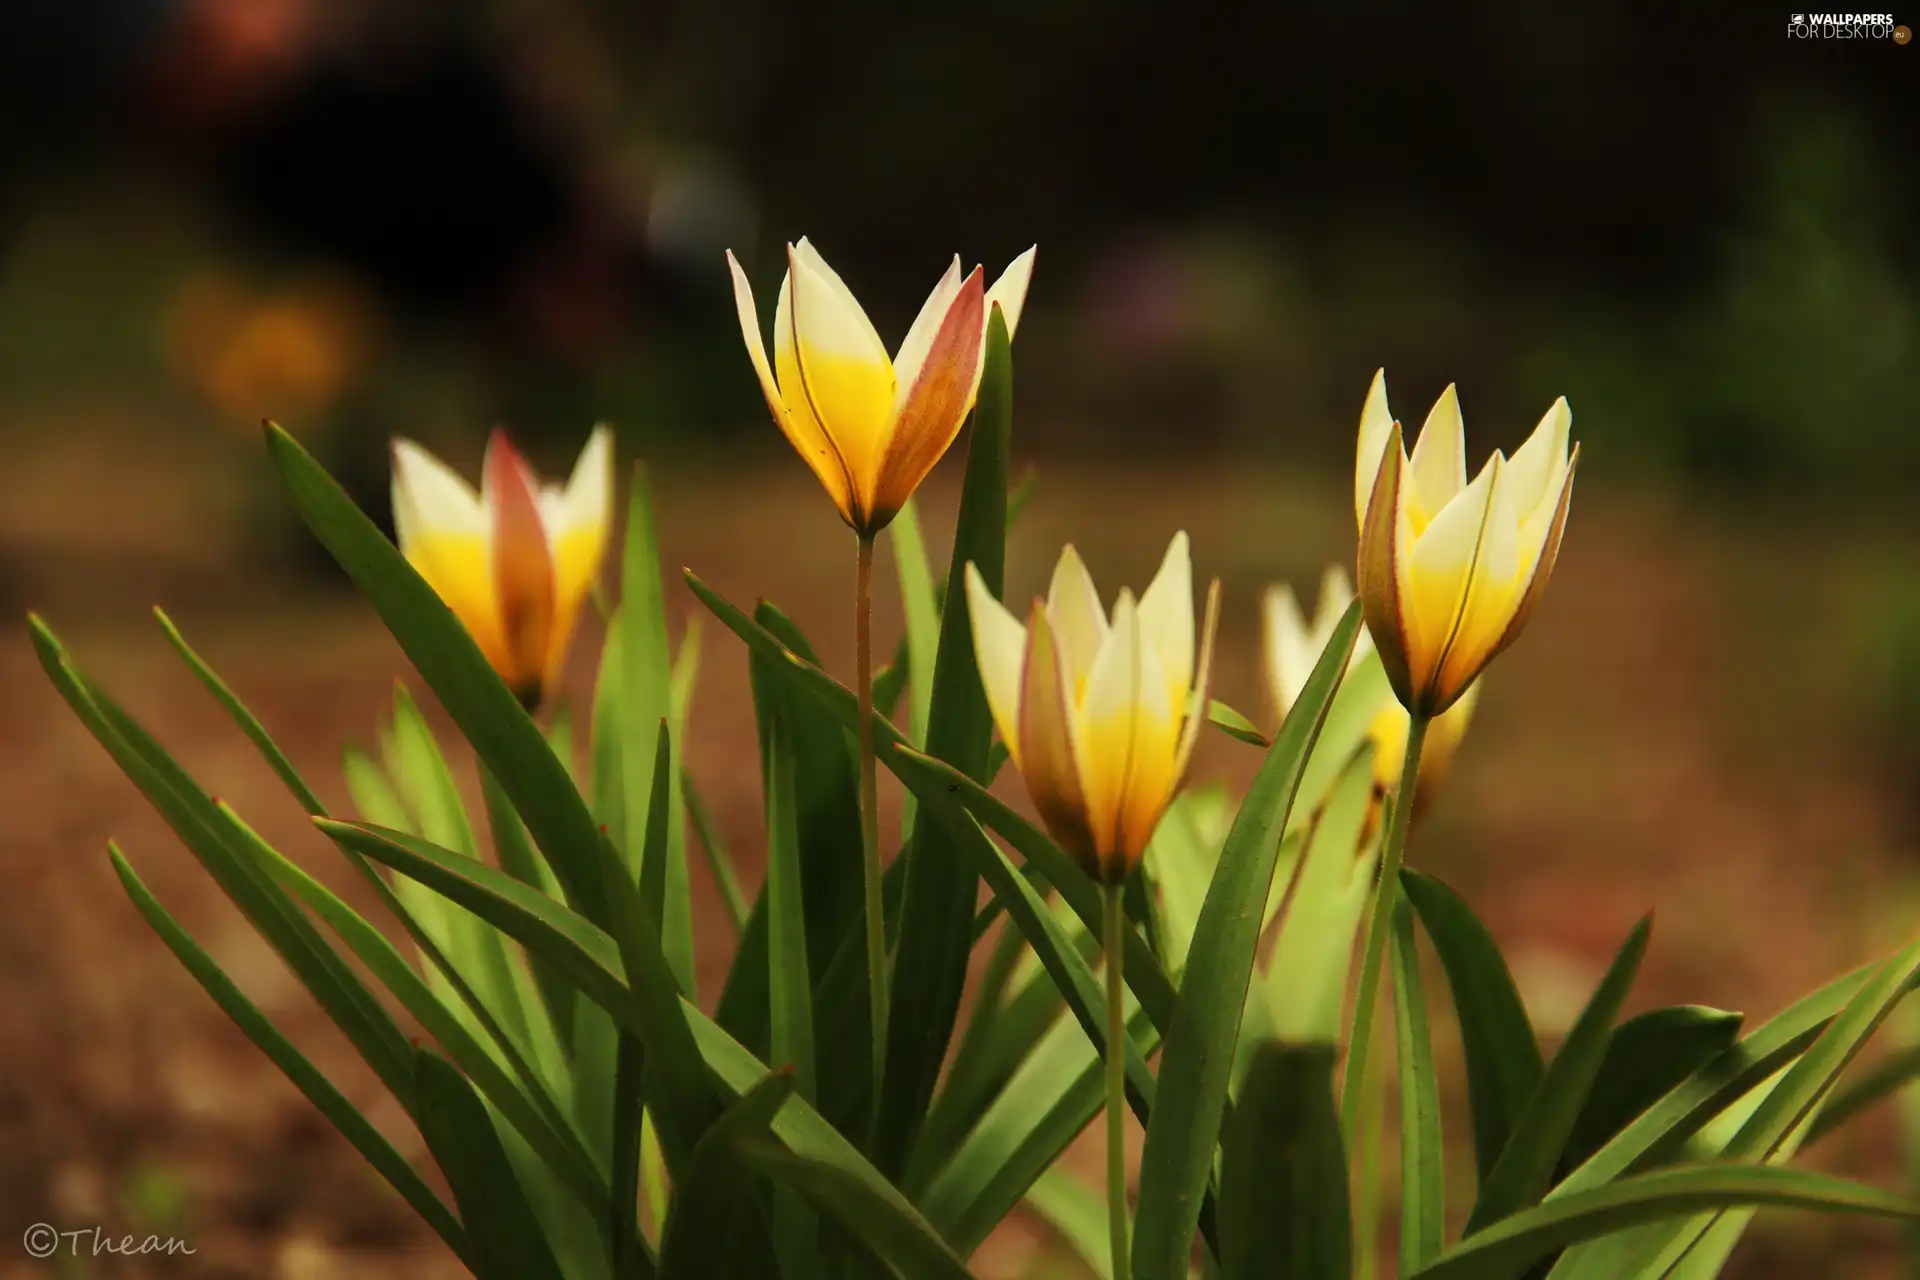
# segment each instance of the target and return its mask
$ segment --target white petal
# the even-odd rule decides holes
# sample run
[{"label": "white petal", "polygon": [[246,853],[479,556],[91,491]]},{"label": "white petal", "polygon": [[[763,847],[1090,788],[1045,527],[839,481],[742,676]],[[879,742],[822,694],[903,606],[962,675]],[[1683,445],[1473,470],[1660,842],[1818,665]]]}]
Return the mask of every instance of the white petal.
[{"label": "white petal", "polygon": [[1070,544],[1063,549],[1050,582],[1046,607],[1048,619],[1061,652],[1062,662],[1066,673],[1068,698],[1076,698],[1109,631],[1108,622],[1091,576],[1075,548]]},{"label": "white petal", "polygon": [[985,317],[990,321],[992,306],[997,303],[1001,307],[1009,337],[1013,337],[1017,331],[1037,254],[1037,244],[1021,254],[1012,261],[987,292]]},{"label": "white petal", "polygon": [[1139,622],[1147,644],[1153,649],[1169,685],[1169,700],[1173,715],[1181,714],[1193,681],[1195,637],[1193,591],[1188,535],[1182,530],[1173,537],[1157,574],[1139,600]]},{"label": "white petal", "polygon": [[987,588],[977,568],[970,562],[966,570],[966,590],[977,663],[989,706],[1004,743],[1015,756],[1014,764],[1018,766],[1020,688],[1025,660],[1026,629]]},{"label": "white petal", "polygon": [[544,485],[541,494],[541,514],[549,539],[555,539],[575,531],[604,527],[610,521],[613,485],[613,433],[609,425],[597,425],[588,438],[564,487],[554,484]]},{"label": "white petal", "polygon": [[484,505],[477,491],[443,462],[410,439],[394,439],[392,446],[392,500],[397,542],[404,554],[411,542],[419,536],[440,533],[488,537],[490,529]]},{"label": "white petal", "polygon": [[1262,600],[1263,664],[1269,702],[1282,719],[1297,698],[1312,659],[1306,653],[1308,629],[1296,597],[1290,586],[1280,585],[1267,589]]},{"label": "white petal", "polygon": [[1430,412],[1409,457],[1415,492],[1419,498],[1425,517],[1429,519],[1466,484],[1464,426],[1455,386],[1449,383]]},{"label": "white petal", "polygon": [[1355,478],[1355,506],[1357,520],[1364,525],[1366,511],[1393,423],[1389,407],[1383,368],[1376,371],[1362,410],[1358,432]]},{"label": "white petal", "polygon": [[823,258],[804,239],[792,250],[793,304],[799,342],[808,354],[853,361],[892,370],[892,363],[874,327],[857,300]]}]

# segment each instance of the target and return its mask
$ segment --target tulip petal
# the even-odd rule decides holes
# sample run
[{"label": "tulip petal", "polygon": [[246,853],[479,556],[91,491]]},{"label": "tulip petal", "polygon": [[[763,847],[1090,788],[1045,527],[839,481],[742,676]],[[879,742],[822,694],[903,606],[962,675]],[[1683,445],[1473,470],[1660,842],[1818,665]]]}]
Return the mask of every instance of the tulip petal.
[{"label": "tulip petal", "polygon": [[[844,462],[851,481],[855,516],[868,515],[877,472],[891,426],[895,383],[891,360],[867,316],[846,287],[805,240],[789,249],[789,276],[792,294],[789,315],[799,390]],[[783,395],[789,390],[782,370]]]},{"label": "tulip petal", "polygon": [[[1552,497],[1558,498],[1555,484],[1565,464],[1571,425],[1571,413],[1565,397],[1560,397],[1550,407],[1527,439],[1508,461],[1504,480],[1517,515],[1523,524]],[[1541,520],[1543,526],[1550,517],[1550,513]]]},{"label": "tulip petal", "polygon": [[1262,600],[1262,669],[1268,702],[1278,721],[1283,720],[1304,684],[1311,661],[1308,652],[1308,628],[1295,594],[1290,586],[1276,585],[1265,591]]},{"label": "tulip petal", "polygon": [[1001,306],[1010,339],[1016,334],[1023,309],[1037,255],[1037,244],[1016,257],[1005,269],[986,294],[987,310],[983,315],[990,313],[991,306],[996,303]]},{"label": "tulip petal", "polygon": [[1487,514],[1474,558],[1469,584],[1459,617],[1440,664],[1434,695],[1435,710],[1444,710],[1455,703],[1490,660],[1524,588],[1520,575],[1519,527],[1507,489],[1505,469],[1497,452],[1493,458]]},{"label": "tulip petal", "polygon": [[392,500],[397,544],[403,555],[462,623],[495,669],[504,671],[509,657],[501,631],[491,564],[489,519],[479,495],[444,463],[410,440],[396,439],[392,446]]},{"label": "tulip petal", "polygon": [[1496,656],[1515,640],[1537,606],[1555,566],[1570,505],[1572,487],[1580,448],[1575,444],[1561,480],[1551,520],[1546,529],[1543,544],[1530,567],[1523,566],[1524,585],[1517,605],[1492,653]]},{"label": "tulip petal", "polygon": [[1049,624],[1045,605],[1036,600],[1029,612],[1026,652],[1019,698],[1018,752],[1019,768],[1033,800],[1048,830],[1090,875],[1099,875],[1099,864],[1087,818],[1087,806],[1081,781],[1069,694],[1070,686],[1061,650]]},{"label": "tulip petal", "polygon": [[1111,631],[1093,667],[1074,725],[1089,823],[1104,880],[1122,878],[1140,854],[1171,790],[1178,725],[1157,691],[1165,688],[1166,678],[1153,647],[1146,641],[1132,593],[1123,589],[1116,605]]},{"label": "tulip petal", "polygon": [[591,433],[564,488],[549,485],[542,494],[541,513],[553,562],[553,620],[544,668],[544,682],[552,688],[559,680],[578,614],[600,573],[609,536],[613,503],[613,432],[603,424]]},{"label": "tulip petal", "polygon": [[976,567],[970,561],[966,570],[966,594],[978,670],[993,719],[1016,767],[1020,768],[1020,693],[1026,659],[1027,639],[1024,627],[987,588]]},{"label": "tulip petal", "polygon": [[1357,522],[1364,527],[1367,509],[1384,456],[1387,439],[1394,424],[1389,407],[1383,368],[1376,371],[1361,413],[1356,454],[1355,489],[1355,506]]},{"label": "tulip petal", "polygon": [[1182,716],[1194,675],[1194,618],[1189,536],[1183,531],[1174,534],[1155,577],[1140,598],[1138,610],[1139,624],[1146,641],[1157,656],[1164,679],[1166,703],[1174,717]]},{"label": "tulip petal", "polygon": [[749,355],[762,384],[763,395],[777,425],[819,480],[845,520],[853,524],[850,484],[843,459],[799,390],[801,383],[792,340],[790,273],[784,276],[778,293],[774,325],[775,365],[769,370],[751,289],[741,268],[729,253],[737,311]]},{"label": "tulip petal", "polygon": [[1090,574],[1076,548],[1069,543],[1061,553],[1050,582],[1046,606],[1054,637],[1062,659],[1069,697],[1076,703],[1081,696],[1094,661],[1109,631],[1108,621]]},{"label": "tulip petal", "polygon": [[1217,578],[1211,581],[1204,609],[1204,619],[1192,691],[1183,712],[1185,721],[1181,726],[1172,776],[1167,788],[1167,800],[1171,799],[1172,792],[1184,777],[1202,727],[1210,719],[1207,713],[1213,652],[1217,630],[1221,591],[1221,582]]},{"label": "tulip petal", "polygon": [[1414,691],[1409,661],[1411,629],[1402,598],[1400,580],[1411,535],[1401,509],[1404,490],[1409,486],[1399,424],[1392,423],[1361,528],[1356,577],[1368,634],[1372,636],[1391,685],[1404,706],[1412,701]]},{"label": "tulip petal", "polygon": [[554,567],[539,507],[537,479],[500,429],[491,435],[482,468],[488,513],[492,521],[492,573],[499,620],[507,655],[507,666],[501,670],[502,677],[524,699],[535,699],[540,693],[554,617]]},{"label": "tulip petal", "polygon": [[981,310],[984,296],[978,267],[957,290],[888,432],[883,453],[877,463],[866,508],[870,527],[882,528],[908,499],[958,435],[970,404],[970,391],[978,379],[981,362]]},{"label": "tulip petal", "polygon": [[1498,466],[1497,455],[1477,478],[1442,508],[1415,541],[1403,567],[1401,598],[1409,639],[1409,667],[1418,705],[1414,709],[1430,715],[1440,709],[1435,704],[1443,662],[1460,625],[1489,516]]},{"label": "tulip petal", "polygon": [[956,254],[948,268],[927,298],[902,342],[893,362],[896,383],[895,410],[897,414],[917,378],[936,337],[951,308],[964,279],[960,257]]},{"label": "tulip petal", "polygon": [[1418,500],[1413,512],[1416,536],[1466,484],[1464,425],[1455,386],[1450,383],[1435,403],[1423,426],[1410,455],[1414,495]]}]

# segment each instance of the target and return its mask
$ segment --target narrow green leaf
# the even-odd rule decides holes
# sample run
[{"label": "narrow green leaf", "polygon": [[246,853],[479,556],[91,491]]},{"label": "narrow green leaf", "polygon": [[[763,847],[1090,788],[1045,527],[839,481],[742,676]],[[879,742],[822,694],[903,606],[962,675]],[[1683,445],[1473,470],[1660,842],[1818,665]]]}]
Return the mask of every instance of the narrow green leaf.
[{"label": "narrow green leaf", "polygon": [[1403,890],[1396,897],[1392,926],[1392,978],[1397,1034],[1401,1137],[1400,1275],[1411,1275],[1440,1254],[1445,1218],[1445,1166],[1439,1092],[1415,940],[1412,910]]},{"label": "narrow green leaf", "polygon": [[1216,699],[1209,702],[1208,713],[1210,721],[1229,735],[1241,741],[1264,749],[1271,746],[1271,740],[1248,718],[1223,702]]},{"label": "narrow green leaf", "polygon": [[[916,748],[924,748],[931,704],[936,652],[941,623],[931,570],[914,500],[906,502],[890,528],[903,607],[909,694],[909,739]],[[911,819],[902,819],[902,830],[911,830]]]},{"label": "narrow green leaf", "polygon": [[355,809],[363,820],[378,825],[413,831],[413,823],[383,766],[365,752],[349,747],[343,754],[343,776]]},{"label": "narrow green leaf", "polygon": [[167,639],[203,684],[235,721],[256,747],[282,782],[309,814],[319,814],[325,811],[316,795],[301,777],[291,762],[262,724],[227,685],[188,643],[166,612],[157,606],[152,610]]},{"label": "narrow green leaf", "polygon": [[1148,1126],[1141,1164],[1133,1262],[1136,1280],[1184,1280],[1227,1100],[1233,1061],[1263,919],[1281,841],[1303,772],[1361,626],[1357,602],[1337,627],[1254,780],[1227,839],[1198,922],[1159,1071],[1159,1103]]},{"label": "narrow green leaf", "polygon": [[1625,1021],[1614,1030],[1589,1097],[1569,1137],[1561,1163],[1564,1172],[1582,1164],[1631,1121],[1732,1046],[1738,1038],[1742,1014],[1690,1004],[1652,1010]]},{"label": "narrow green leaf", "polygon": [[1027,508],[1037,489],[1039,476],[1037,468],[1029,467],[1015,484],[1008,498],[1006,523],[1010,531],[1018,522],[1020,517]]},{"label": "narrow green leaf", "polygon": [[[1331,1043],[1291,1044],[1273,1040],[1257,1048],[1241,1097],[1234,1128],[1223,1142],[1220,1225],[1221,1273],[1236,1280],[1345,1280],[1350,1275],[1353,1227],[1348,1198],[1349,1179],[1332,1082],[1336,1051]],[[1179,1274],[1185,1277],[1188,1265],[1183,1257]]]},{"label": "narrow green leaf", "polygon": [[288,966],[387,1087],[403,1102],[411,1096],[409,1048],[391,1014],[365,987],[297,906],[250,861],[235,830],[187,772],[130,716],[75,668],[57,638],[36,615],[29,618],[35,650],[51,681],[91,733],[154,806],[194,856]]},{"label": "narrow green leaf", "polygon": [[[483,766],[480,771],[484,803],[497,860],[502,870],[560,902],[564,897],[557,879],[528,838],[523,824],[498,781]],[[529,956],[528,964],[551,1028],[572,1029],[574,1009],[571,990],[548,966]],[[378,824],[378,819],[363,813],[363,817]]]},{"label": "narrow green leaf", "polygon": [[645,1130],[646,1054],[643,1042],[632,1033],[622,1033],[616,1044],[613,1095],[612,1172],[607,1230],[612,1243],[615,1275],[626,1276],[640,1265],[636,1259],[646,1251],[639,1222],[640,1183]]},{"label": "narrow green leaf", "polygon": [[1464,1231],[1469,1236],[1540,1201],[1547,1190],[1572,1129],[1586,1103],[1607,1048],[1612,1027],[1635,978],[1650,936],[1651,916],[1637,923],[1567,1036],[1518,1119],[1498,1159],[1483,1182]]},{"label": "narrow green leaf", "polygon": [[1047,1170],[1028,1190],[1025,1200],[1026,1206],[1052,1226],[1080,1264],[1099,1280],[1112,1280],[1108,1209],[1104,1194],[1057,1166]]},{"label": "narrow green leaf", "polygon": [[1758,1205],[1908,1218],[1916,1217],[1916,1207],[1902,1197],[1829,1176],[1777,1166],[1732,1163],[1669,1167],[1552,1199],[1504,1219],[1452,1249],[1415,1275],[1414,1280],[1511,1280],[1556,1250],[1635,1226],[1738,1205]]},{"label": "narrow green leaf", "polygon": [[455,616],[380,531],[293,437],[271,425],[267,434],[269,452],[302,519],[367,596],[399,644],[486,766],[499,778],[530,833],[566,889],[569,899],[591,919],[605,918],[598,892],[598,849],[604,839],[566,771],[513,693],[507,689]]},{"label": "narrow green leaf", "polygon": [[[904,1170],[946,1057],[957,1016],[971,949],[971,924],[978,883],[975,867],[952,844],[943,827],[920,816],[912,827],[887,1023],[886,1079],[881,1083],[874,1128],[875,1162],[891,1175]],[[961,582],[967,564],[974,563],[989,591],[999,596],[1004,572],[1008,460],[1012,413],[1011,335],[997,307],[990,314],[948,581]],[[954,592],[943,608],[931,689],[925,750],[974,779],[985,779],[993,724],[977,671],[965,592]]]},{"label": "narrow green leaf", "polygon": [[778,716],[772,724],[766,764],[768,859],[766,886],[767,903],[771,1049],[773,1062],[790,1067],[797,1093],[811,1101],[815,1093],[812,987],[807,946],[802,869],[797,818],[796,766]]},{"label": "narrow green leaf", "polygon": [[561,1274],[513,1171],[487,1112],[462,1073],[438,1053],[424,1048],[415,1050],[416,1108],[421,1134],[447,1180],[469,1234],[474,1269],[479,1280],[562,1280]]},{"label": "narrow green leaf", "polygon": [[461,1224],[384,1136],[284,1037],[166,911],[146,887],[117,847],[109,843],[108,852],[116,875],[137,909],[176,957],[218,1006],[406,1201],[463,1262],[472,1264],[473,1256]]},{"label": "narrow green leaf", "polygon": [[[715,1280],[719,1277],[778,1273],[749,1270],[750,1261],[741,1254],[756,1240],[764,1247],[765,1237],[751,1221],[760,1209],[753,1172],[744,1156],[750,1140],[763,1136],[795,1089],[791,1073],[778,1069],[742,1094],[724,1110],[695,1149],[687,1178],[675,1197],[662,1241],[659,1280]],[[762,1267],[772,1259],[757,1259]]]},{"label": "narrow green leaf", "polygon": [[1544,1072],[1543,1060],[1529,1019],[1509,971],[1491,935],[1459,896],[1438,880],[1407,868],[1400,874],[1403,885],[1443,965],[1450,986],[1465,1057],[1479,1178],[1487,1180]]},{"label": "narrow green leaf", "polygon": [[1920,1046],[1909,1046],[1899,1050],[1878,1063],[1842,1088],[1835,1089],[1824,1102],[1814,1123],[1809,1129],[1802,1145],[1810,1144],[1832,1132],[1878,1102],[1893,1095],[1920,1076]]}]

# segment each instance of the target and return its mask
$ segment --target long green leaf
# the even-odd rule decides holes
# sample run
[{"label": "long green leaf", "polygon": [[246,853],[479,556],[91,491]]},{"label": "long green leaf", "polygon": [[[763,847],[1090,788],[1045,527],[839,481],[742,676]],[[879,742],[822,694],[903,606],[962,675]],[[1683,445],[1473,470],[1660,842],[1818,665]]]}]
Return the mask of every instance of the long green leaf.
[{"label": "long green leaf", "polygon": [[798,1155],[773,1143],[748,1144],[745,1157],[759,1172],[801,1195],[820,1212],[831,1217],[873,1256],[915,1280],[972,1280],[966,1266],[915,1211],[894,1196],[881,1193],[874,1180],[860,1176],[840,1163]]},{"label": "long green leaf", "polygon": [[[954,847],[941,826],[921,816],[912,827],[887,1023],[886,1078],[880,1084],[874,1131],[875,1162],[891,1175],[905,1169],[947,1054],[960,1003],[972,944],[971,925],[978,881],[974,865]],[[967,564],[975,565],[989,591],[1000,595],[1004,570],[1007,509],[1007,471],[1012,415],[1011,335],[997,306],[990,314],[948,581],[961,582]],[[927,724],[925,751],[977,780],[986,779],[993,723],[977,671],[965,592],[955,591],[942,612]]]},{"label": "long green leaf", "polygon": [[1898,1092],[1920,1075],[1920,1046],[1909,1046],[1892,1054],[1843,1087],[1834,1090],[1821,1107],[1817,1119],[1809,1129],[1803,1143],[1810,1144],[1829,1134],[1878,1102]]},{"label": "long green leaf", "polygon": [[1403,885],[1443,965],[1452,994],[1465,1058],[1478,1173],[1484,1183],[1544,1073],[1544,1064],[1532,1026],[1509,971],[1491,935],[1459,896],[1437,879],[1406,868],[1400,874]]},{"label": "long green leaf", "polygon": [[403,650],[485,764],[496,775],[566,890],[569,899],[591,919],[603,919],[598,851],[604,839],[566,770],[514,694],[504,685],[456,617],[364,513],[296,440],[278,427],[268,427],[268,450],[302,519],[369,599]]},{"label": "long green leaf", "polygon": [[1909,1218],[1917,1216],[1915,1205],[1899,1196],[1824,1175],[1777,1166],[1745,1164],[1712,1164],[1669,1167],[1550,1200],[1507,1218],[1462,1243],[1419,1272],[1412,1280],[1510,1280],[1558,1249],[1640,1225],[1738,1205],[1759,1205]]},{"label": "long green leaf", "polygon": [[743,936],[751,908],[741,888],[737,872],[717,826],[690,774],[683,768],[682,779],[683,804],[694,835],[721,896],[736,940]]},{"label": "long green leaf", "polygon": [[1066,1170],[1054,1166],[1035,1181],[1025,1199],[1026,1206],[1053,1227],[1081,1265],[1098,1280],[1112,1280],[1108,1208],[1104,1195]]},{"label": "long green leaf", "polygon": [[1280,845],[1294,797],[1361,625],[1357,603],[1335,630],[1253,782],[1224,847],[1195,932],[1172,1025],[1167,1034],[1159,1076],[1158,1103],[1148,1126],[1141,1164],[1133,1262],[1136,1280],[1184,1280],[1230,1087],[1232,1066],[1263,917]]},{"label": "long green leaf", "polygon": [[[890,528],[904,615],[904,634],[908,664],[909,726],[910,741],[917,747],[925,747],[931,703],[936,651],[941,623],[932,574],[917,511],[917,503],[910,499],[902,508]],[[902,828],[911,830],[911,821],[903,818]]]},{"label": "long green leaf", "polygon": [[1484,1180],[1464,1231],[1468,1236],[1537,1203],[1544,1196],[1601,1065],[1615,1020],[1636,976],[1650,936],[1651,917],[1637,923],[1567,1036],[1519,1117],[1494,1167]]},{"label": "long green leaf", "polygon": [[1399,1275],[1411,1275],[1440,1253],[1445,1219],[1445,1166],[1438,1083],[1416,948],[1411,907],[1403,890],[1397,894],[1392,923],[1392,979],[1397,1037],[1401,1132],[1401,1218]]},{"label": "long green leaf", "polygon": [[1291,1044],[1272,1040],[1256,1049],[1240,1101],[1234,1130],[1223,1142],[1220,1227],[1221,1275],[1236,1280],[1344,1280],[1351,1272],[1353,1226],[1348,1198],[1348,1172],[1332,1082],[1336,1051],[1331,1043]]},{"label": "long green leaf", "polygon": [[473,1260],[464,1228],[393,1146],[270,1022],[166,911],[143,883],[117,847],[109,843],[108,851],[115,873],[137,909],[191,975],[223,1011],[425,1221],[463,1262]]},{"label": "long green leaf", "polygon": [[811,1101],[815,1094],[812,986],[807,949],[804,892],[796,812],[795,761],[778,717],[772,727],[766,765],[768,864],[766,880],[771,1039],[772,1061],[792,1069],[795,1090]]},{"label": "long green leaf", "polygon": [[483,1105],[459,1070],[437,1053],[423,1047],[415,1051],[416,1107],[421,1134],[448,1182],[468,1231],[474,1269],[480,1280],[562,1280],[560,1271]]}]

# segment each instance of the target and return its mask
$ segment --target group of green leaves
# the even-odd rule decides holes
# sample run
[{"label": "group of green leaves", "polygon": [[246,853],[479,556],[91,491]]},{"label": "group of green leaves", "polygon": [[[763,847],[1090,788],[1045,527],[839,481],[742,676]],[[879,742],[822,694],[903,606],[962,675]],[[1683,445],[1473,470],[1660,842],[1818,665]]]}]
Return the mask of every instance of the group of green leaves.
[{"label": "group of green leaves", "polygon": [[[356,819],[328,813],[261,724],[164,618],[166,634],[411,944],[411,953],[206,792],[34,619],[34,642],[54,685],[414,1120],[452,1204],[260,1012],[165,910],[116,847],[109,855],[134,904],[198,982],[480,1278],[514,1280],[668,1277],[962,1277],[970,1254],[1021,1203],[1055,1222],[1103,1275],[1104,1204],[1054,1167],[1102,1105],[1101,893],[1049,837],[988,790],[1001,762],[974,662],[965,598],[936,581],[911,507],[894,526],[906,631],[895,661],[875,678],[878,758],[906,792],[903,839],[883,892],[893,976],[883,1077],[871,1070],[852,692],[821,669],[801,631],[771,603],[744,613],[689,573],[691,592],[746,647],[767,826],[767,877],[751,904],[740,891],[713,816],[680,763],[699,650],[693,633],[671,648],[647,489],[637,478],[584,750],[568,716],[537,726],[430,588],[295,440],[271,428],[267,445],[298,513],[366,595],[477,758],[485,840],[425,716],[403,688],[376,750],[346,759]],[[1617,1021],[1648,937],[1638,928],[1548,1063],[1493,940],[1457,895],[1411,871],[1397,884],[1393,955],[1401,1134],[1401,1275],[1452,1278],[1710,1275],[1757,1204],[1905,1214],[1903,1199],[1784,1167],[1797,1147],[1905,1075],[1834,1091],[1841,1073],[1920,973],[1920,945],[1827,987],[1741,1039],[1738,1015],[1681,1007]],[[1126,900],[1127,1100],[1145,1133],[1134,1219],[1133,1280],[1337,1280],[1355,1270],[1349,1151],[1334,1102],[1334,1031],[1365,863],[1366,699],[1341,683],[1361,623],[1354,609],[1337,630],[1235,811],[1220,794],[1192,793],[1175,804]],[[994,322],[946,581],[972,561],[996,593],[1004,581],[1012,379],[1005,330]],[[1414,921],[1440,956],[1465,1048],[1478,1185],[1460,1239],[1447,1241],[1447,1167]],[[739,942],[710,1018],[699,1006],[687,829],[720,884]]]}]

